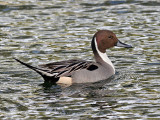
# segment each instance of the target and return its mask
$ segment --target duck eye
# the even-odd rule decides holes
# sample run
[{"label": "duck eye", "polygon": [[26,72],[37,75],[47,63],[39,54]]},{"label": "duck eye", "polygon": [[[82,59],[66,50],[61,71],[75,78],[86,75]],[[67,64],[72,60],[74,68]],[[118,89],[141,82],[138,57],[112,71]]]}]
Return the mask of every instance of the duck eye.
[{"label": "duck eye", "polygon": [[108,38],[110,38],[110,39],[114,37],[110,35]]}]

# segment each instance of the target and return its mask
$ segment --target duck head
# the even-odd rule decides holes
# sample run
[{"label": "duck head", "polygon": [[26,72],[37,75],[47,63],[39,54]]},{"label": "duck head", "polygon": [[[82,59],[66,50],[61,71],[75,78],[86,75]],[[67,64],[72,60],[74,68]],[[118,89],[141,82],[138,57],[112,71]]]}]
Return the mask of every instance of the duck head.
[{"label": "duck head", "polygon": [[[100,52],[105,53],[106,51],[106,49],[110,48],[115,46],[128,48],[132,48],[132,46],[130,45],[126,45],[128,44],[123,43],[119,40],[118,39],[115,34],[111,31],[107,30],[98,30],[100,31],[96,32],[93,38],[95,43],[97,46],[96,50],[97,48]],[[93,50],[93,45],[92,48]]]}]

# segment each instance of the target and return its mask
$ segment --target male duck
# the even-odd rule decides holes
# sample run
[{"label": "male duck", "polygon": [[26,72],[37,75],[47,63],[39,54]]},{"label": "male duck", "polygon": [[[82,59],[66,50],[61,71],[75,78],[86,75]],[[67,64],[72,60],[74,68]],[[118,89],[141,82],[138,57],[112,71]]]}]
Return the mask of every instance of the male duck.
[{"label": "male duck", "polygon": [[114,66],[110,60],[105,52],[106,52],[106,49],[116,46],[128,48],[131,48],[132,46],[125,44],[119,41],[116,36],[112,31],[106,30],[99,30],[99,31],[95,33],[91,42],[91,46],[93,51],[96,62],[81,60],[75,60],[75,59],[57,62],[50,63],[46,64],[39,65],[39,67],[34,67],[23,62],[17,59],[15,59],[15,60],[28,67],[32,69],[38,73],[44,78],[45,82],[53,84],[54,83],[67,83],[65,84],[78,83],[97,82],[97,81],[104,80],[110,77],[115,74],[115,70]]}]

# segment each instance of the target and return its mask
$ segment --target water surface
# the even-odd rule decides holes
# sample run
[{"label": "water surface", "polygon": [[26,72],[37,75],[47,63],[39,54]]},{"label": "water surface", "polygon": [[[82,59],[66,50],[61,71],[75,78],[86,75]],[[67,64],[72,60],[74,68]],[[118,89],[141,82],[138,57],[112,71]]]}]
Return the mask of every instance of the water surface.
[{"label": "water surface", "polygon": [[[1,0],[0,5],[0,90],[0,119],[85,119],[159,119],[160,117],[160,59],[160,14],[160,0],[105,0],[94,1],[84,0],[79,1],[71,0],[27,0],[23,1],[17,0]],[[23,61],[34,65],[51,62],[69,59],[77,58],[88,60],[92,60],[93,58],[92,52],[90,47],[90,43],[93,35],[98,29],[108,29],[114,31],[119,39],[124,42],[133,46],[133,49],[118,48],[114,48],[107,50],[107,54],[113,62],[117,71],[116,75],[109,79],[98,83],[79,85],[73,85],[69,87],[58,85],[53,86],[50,88],[41,86],[43,80],[38,74],[14,61],[12,57],[17,57]]]}]

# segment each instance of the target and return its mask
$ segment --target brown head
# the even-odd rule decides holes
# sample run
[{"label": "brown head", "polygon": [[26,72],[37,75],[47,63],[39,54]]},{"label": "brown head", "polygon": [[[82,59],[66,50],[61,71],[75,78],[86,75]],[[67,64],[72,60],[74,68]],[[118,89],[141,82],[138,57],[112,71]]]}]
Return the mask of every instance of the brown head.
[{"label": "brown head", "polygon": [[125,44],[119,41],[115,34],[111,31],[107,30],[99,30],[99,31],[95,33],[94,38],[97,40],[94,42],[97,42],[97,46],[100,52],[105,53],[106,51],[106,49],[116,46],[123,47],[128,47],[126,48],[132,47],[132,46]]}]

